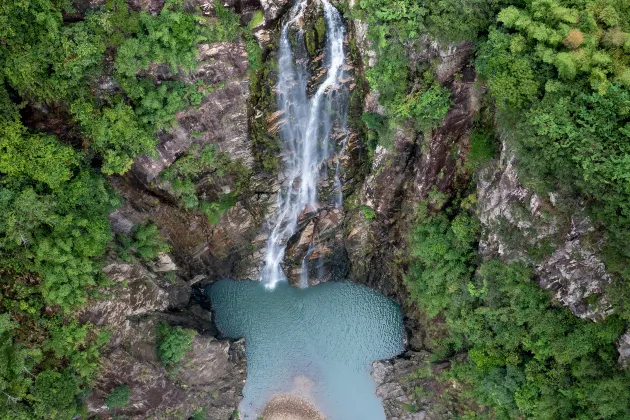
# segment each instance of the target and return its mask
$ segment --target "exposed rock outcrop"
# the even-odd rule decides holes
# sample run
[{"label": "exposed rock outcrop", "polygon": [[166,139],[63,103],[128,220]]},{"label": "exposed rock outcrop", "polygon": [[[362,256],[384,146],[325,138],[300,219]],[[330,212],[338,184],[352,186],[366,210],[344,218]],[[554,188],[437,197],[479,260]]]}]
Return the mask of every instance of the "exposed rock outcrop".
[{"label": "exposed rock outcrop", "polygon": [[270,21],[274,21],[278,19],[284,11],[290,7],[292,3],[290,0],[260,0],[260,2],[264,11],[265,20]]},{"label": "exposed rock outcrop", "polygon": [[[88,410],[91,415],[109,419],[113,413],[139,419],[153,418],[166,419],[177,417],[187,418],[203,408],[211,419],[227,419],[240,402],[245,378],[245,362],[244,343],[217,339],[210,335],[195,334],[191,349],[185,356],[183,366],[173,371],[164,368],[157,355],[157,323],[162,321],[193,328],[206,333],[215,333],[210,313],[194,305],[187,308],[190,298],[190,287],[181,279],[165,282],[160,263],[171,259],[164,253],[153,266],[153,271],[138,263],[110,263],[103,271],[116,284],[103,291],[108,298],[91,302],[81,314],[82,319],[108,329],[111,333],[111,339],[103,355],[101,369],[92,393],[88,400]],[[129,403],[125,407],[114,412],[104,405],[104,398],[113,388],[126,384],[131,390]],[[169,309],[182,309],[174,313],[165,313]]]},{"label": "exposed rock outcrop", "polygon": [[[444,49],[426,40],[422,51],[414,53],[417,60],[438,60],[439,76],[450,89],[453,103],[442,124],[427,135],[417,132],[411,127],[398,127],[390,150],[377,146],[369,173],[353,203],[358,210],[351,213],[346,217],[346,245],[351,263],[351,279],[366,283],[401,302],[405,300],[406,292],[400,281],[391,281],[392,278],[401,278],[393,263],[401,253],[417,206],[434,188],[438,191],[448,193],[460,178],[470,176],[462,171],[460,165],[469,146],[469,131],[479,110],[482,91],[476,82],[475,74],[467,63],[472,52],[471,45],[464,43]],[[366,95],[365,110],[369,112],[380,112],[376,94]],[[363,205],[375,210],[374,220],[366,220],[361,209]],[[455,79],[456,72],[462,76]]]},{"label": "exposed rock outcrop", "polygon": [[[555,299],[565,305],[577,316],[594,320],[600,320],[606,317],[610,310],[610,304],[605,294],[605,290],[611,279],[597,255],[601,249],[601,240],[593,240],[595,229],[589,219],[578,210],[571,214],[556,207],[557,194],[552,193],[547,197],[542,197],[524,187],[519,180],[514,154],[508,142],[504,140],[499,161],[483,173],[478,182],[478,203],[480,219],[484,228],[479,246],[481,255],[486,258],[498,257],[507,262],[521,262],[533,267],[541,286],[552,291]],[[569,200],[564,198],[565,205]]]},{"label": "exposed rock outcrop", "polygon": [[168,371],[161,364],[156,354],[156,320],[151,320],[132,322],[120,346],[115,348],[102,359],[102,368],[93,392],[88,401],[88,411],[99,417],[108,418],[113,413],[104,406],[104,397],[114,388],[121,385],[127,385],[131,390],[129,403],[124,408],[114,411],[118,415],[124,415],[139,419],[158,419],[187,418],[203,408],[210,419],[228,419],[240,402],[245,378],[244,346],[242,342],[232,343],[225,341],[219,341],[210,336],[195,335],[192,345],[192,350],[186,354],[184,365],[174,373]]},{"label": "exposed rock outcrop", "polygon": [[[178,125],[170,132],[161,134],[156,157],[142,156],[137,158],[128,177],[112,179],[112,183],[125,200],[112,219],[116,229],[130,231],[130,222],[137,223],[148,220],[157,224],[174,250],[173,254],[177,263],[192,275],[207,273],[212,278],[227,276],[244,279],[254,274],[260,263],[259,254],[251,251],[264,247],[265,237],[260,236],[262,223],[277,188],[274,174],[251,174],[255,160],[252,141],[249,131],[249,80],[247,51],[243,42],[200,44],[199,65],[192,74],[177,76],[189,82],[201,82],[215,87],[213,91],[203,99],[200,105],[183,111],[177,115]],[[238,192],[235,204],[222,214],[217,224],[211,224],[200,212],[184,210],[167,182],[160,178],[160,174],[193,146],[200,148],[210,144],[229,158],[231,168],[239,168],[243,179],[225,175],[210,174],[201,177],[195,188],[199,195],[215,200],[225,194]],[[151,77],[159,78],[159,71]]]},{"label": "exposed rock outcrop", "polygon": [[620,366],[625,369],[630,368],[630,330],[623,335],[619,338],[617,345],[617,349],[619,353],[619,358],[618,362]]},{"label": "exposed rock outcrop", "polygon": [[427,363],[428,353],[424,352],[409,352],[403,356],[392,360],[374,362],[372,366],[372,376],[377,386],[376,395],[382,399],[387,420],[423,420],[427,418],[427,413],[423,409],[422,392],[417,391],[428,383],[417,374],[419,367]]}]

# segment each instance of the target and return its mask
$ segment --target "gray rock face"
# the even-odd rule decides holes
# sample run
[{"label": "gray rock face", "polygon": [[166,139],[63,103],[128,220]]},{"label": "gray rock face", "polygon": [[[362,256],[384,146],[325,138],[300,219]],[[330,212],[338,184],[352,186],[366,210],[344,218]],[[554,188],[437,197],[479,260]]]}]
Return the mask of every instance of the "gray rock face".
[{"label": "gray rock face", "polygon": [[264,11],[265,20],[269,22],[273,21],[279,18],[284,11],[293,3],[289,0],[260,0],[260,2]]},{"label": "gray rock face", "polygon": [[[475,73],[467,65],[472,49],[469,43],[443,48],[424,39],[418,50],[412,48],[413,60],[430,62],[437,60],[438,75],[451,92],[451,97],[454,103],[441,126],[428,133],[419,133],[411,126],[398,127],[393,139],[393,145],[389,150],[377,145],[369,173],[362,184],[356,198],[356,207],[367,206],[375,211],[377,217],[367,222],[359,210],[348,214],[345,221],[346,229],[345,243],[351,263],[351,279],[366,283],[402,303],[406,298],[406,290],[400,281],[401,275],[391,263],[404,252],[403,248],[418,204],[435,188],[439,191],[447,193],[462,174],[458,170],[458,162],[461,162],[469,146],[469,132],[480,106],[481,90],[477,85]],[[365,97],[364,111],[381,113],[382,109],[378,104],[378,93],[372,92]],[[369,43],[364,43],[365,49],[369,57]],[[460,73],[462,77],[454,78],[455,73]]]},{"label": "gray rock face", "polygon": [[126,384],[131,390],[129,403],[123,408],[116,410],[116,415],[124,415],[136,419],[160,419],[187,418],[204,407],[209,419],[228,419],[241,400],[245,374],[244,348],[242,342],[232,343],[217,340],[213,337],[197,335],[193,340],[192,349],[185,356],[183,365],[175,372],[169,372],[161,365],[156,353],[156,320],[150,319],[145,321],[132,323],[121,346],[114,349],[103,358],[101,373],[88,403],[89,412],[98,417],[110,417],[112,412],[104,406],[104,398],[114,387]]},{"label": "gray rock face", "polygon": [[184,75],[179,76],[192,82],[200,81],[213,86],[221,86],[204,98],[201,105],[184,111],[177,115],[179,125],[170,132],[161,134],[157,150],[158,158],[142,156],[136,159],[132,168],[135,175],[144,183],[148,183],[155,179],[163,170],[169,166],[194,143],[204,145],[212,143],[217,145],[221,152],[226,152],[234,160],[240,160],[245,166],[250,167],[253,161],[250,142],[247,135],[248,122],[247,117],[247,101],[249,97],[249,88],[247,76],[248,61],[244,44],[223,42],[209,45],[205,44],[200,45],[199,65],[190,77]]},{"label": "gray rock face", "polygon": [[408,352],[404,356],[391,360],[374,362],[372,366],[372,376],[377,386],[376,395],[382,399],[387,420],[424,420],[427,416],[422,399],[416,391],[417,386],[421,388],[426,382],[417,376],[418,367],[426,362],[429,353],[417,352]]},{"label": "gray rock face", "polygon": [[156,284],[156,276],[139,264],[111,263],[104,268],[105,275],[118,284],[103,292],[113,295],[111,299],[94,301],[89,304],[83,314],[83,319],[99,326],[121,326],[127,318],[147,313],[166,310],[169,304],[169,294]]},{"label": "gray rock face", "polygon": [[[609,314],[610,305],[605,293],[605,287],[611,280],[603,263],[597,256],[601,246],[601,241],[593,241],[590,235],[595,231],[588,217],[577,212],[567,215],[555,207],[557,195],[552,193],[547,199],[527,189],[519,182],[514,155],[508,143],[504,140],[500,161],[492,168],[483,173],[478,183],[478,198],[480,217],[483,227],[482,237],[479,247],[480,254],[485,258],[498,257],[507,262],[521,262],[533,266],[541,286],[552,291],[555,299],[567,306],[576,316],[593,320],[603,319]],[[544,246],[548,249],[532,254],[532,250],[540,249]]]},{"label": "gray rock face", "polygon": [[630,329],[625,334],[620,337],[617,345],[617,349],[619,353],[619,357],[618,362],[620,366],[624,369],[630,368]]},{"label": "gray rock face", "polygon": [[[175,313],[160,312],[174,307],[185,308],[190,298],[190,288],[183,280],[165,282],[159,271],[152,272],[141,264],[111,263],[104,268],[105,274],[117,284],[104,291],[108,299],[92,301],[81,315],[82,320],[107,328],[111,333],[111,338],[102,360],[102,368],[88,403],[88,413],[97,417],[110,418],[112,414],[123,415],[138,419],[153,418],[160,419],[187,418],[200,409],[204,408],[210,419],[227,419],[240,402],[245,378],[245,360],[244,343],[217,339],[210,335],[197,334],[179,369],[170,371],[163,367],[157,355],[157,324],[162,321],[210,333],[216,333],[210,312],[194,305]],[[113,411],[104,406],[104,398],[113,388],[125,384],[131,388],[130,403],[123,408]],[[169,256],[165,253],[153,267],[160,269]]]}]

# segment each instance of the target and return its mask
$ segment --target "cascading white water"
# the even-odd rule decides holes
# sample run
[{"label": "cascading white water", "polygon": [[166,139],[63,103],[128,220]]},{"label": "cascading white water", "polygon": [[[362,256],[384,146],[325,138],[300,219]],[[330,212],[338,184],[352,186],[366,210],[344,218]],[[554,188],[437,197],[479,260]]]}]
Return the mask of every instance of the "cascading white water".
[{"label": "cascading white water", "polygon": [[[327,70],[326,77],[310,100],[307,94],[308,62],[303,33],[299,27],[308,1],[302,0],[293,6],[281,31],[279,55],[279,72],[276,98],[279,111],[285,121],[280,132],[285,162],[285,182],[277,198],[277,210],[268,241],[261,279],[268,288],[273,288],[278,282],[286,279],[281,266],[287,242],[296,231],[299,216],[304,212],[318,209],[317,185],[323,163],[329,156],[329,137],[334,124],[333,117],[338,114],[338,126],[345,130],[346,109],[338,109],[340,101],[335,100],[344,75],[344,43],[345,30],[340,13],[326,0],[322,0],[326,25],[326,41],[325,54]],[[339,180],[339,163],[335,169],[335,184],[338,189],[337,204],[341,202],[341,184]],[[294,51],[290,41],[291,26],[298,24],[298,29],[295,33]]]}]

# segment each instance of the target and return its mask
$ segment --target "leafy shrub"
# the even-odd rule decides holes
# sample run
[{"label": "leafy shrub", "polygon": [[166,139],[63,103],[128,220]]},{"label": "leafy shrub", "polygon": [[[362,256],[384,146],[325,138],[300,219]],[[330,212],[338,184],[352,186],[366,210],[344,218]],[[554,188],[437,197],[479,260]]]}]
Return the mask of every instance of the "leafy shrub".
[{"label": "leafy shrub", "polygon": [[264,20],[264,15],[262,11],[260,10],[256,10],[253,14],[248,24],[248,29],[253,29],[260,25]]},{"label": "leafy shrub", "polygon": [[236,204],[236,194],[224,194],[220,196],[219,201],[215,202],[203,201],[200,202],[200,209],[203,214],[208,218],[208,222],[212,224],[218,224],[221,216],[228,210]]},{"label": "leafy shrub", "polygon": [[[427,313],[431,317],[435,317],[441,312],[449,309],[454,297],[464,296],[463,292],[473,273],[470,264],[476,254],[475,243],[476,239],[475,235],[480,229],[480,225],[476,219],[463,215],[458,216],[458,220],[452,225],[445,214],[438,214],[418,223],[412,231],[410,239],[411,248],[410,253],[414,262],[410,267],[405,282],[415,300]],[[465,228],[458,228],[461,224]]]},{"label": "leafy shrub", "polygon": [[105,397],[105,404],[109,410],[113,409],[125,407],[129,401],[131,390],[128,385],[124,384],[116,387],[108,394]]},{"label": "leafy shrub", "polygon": [[143,259],[149,261],[154,259],[161,253],[166,252],[170,249],[168,245],[161,236],[159,231],[156,225],[151,223],[144,223],[135,227],[133,233],[134,239],[131,245],[137,254]]},{"label": "leafy shrub", "polygon": [[366,125],[370,131],[368,134],[368,146],[373,152],[375,149],[377,144],[390,150],[393,146],[393,139],[394,133],[392,127],[391,128],[389,119],[376,113],[363,113],[361,119]]},{"label": "leafy shrub", "polygon": [[35,379],[33,397],[35,401],[34,409],[35,413],[41,418],[62,419],[72,419],[76,413],[77,409],[77,403],[76,396],[78,393],[78,384],[75,378],[71,375],[65,372],[60,372],[52,370],[45,370],[37,375]]},{"label": "leafy shrub", "polygon": [[439,84],[433,83],[427,90],[407,95],[403,101],[393,109],[394,115],[400,119],[405,119],[409,118],[413,119],[417,130],[424,131],[438,127],[446,115],[451,106],[450,91]]},{"label": "leafy shrub", "polygon": [[135,157],[140,154],[155,154],[156,137],[152,136],[139,122],[133,108],[123,102],[119,102],[112,107],[106,107],[99,109],[93,107],[89,102],[74,102],[71,108],[73,114],[91,141],[91,147],[96,151],[102,154],[104,159],[102,170],[104,174],[123,174],[130,168]]},{"label": "leafy shrub", "polygon": [[188,72],[196,66],[197,45],[208,38],[207,29],[198,23],[198,19],[195,15],[184,11],[179,0],[168,0],[158,15],[152,15],[147,12],[139,12],[139,29],[134,38],[129,38],[123,41],[118,49],[115,62],[116,70],[121,76],[134,77],[139,71],[148,69],[150,63],[167,64],[174,74],[180,67]]},{"label": "leafy shrub", "polygon": [[[218,223],[221,215],[236,203],[240,188],[247,182],[249,170],[238,162],[231,162],[226,153],[218,153],[215,145],[210,144],[200,150],[199,145],[193,145],[186,154],[181,157],[161,174],[161,178],[169,182],[175,196],[179,199],[185,209],[198,209],[207,217],[209,222],[213,224]],[[237,190],[229,193],[220,194],[217,198],[211,201],[201,198],[197,192],[196,185],[202,176],[210,173],[214,176],[231,176],[235,181]]]},{"label": "leafy shrub", "polygon": [[157,329],[157,353],[164,366],[176,366],[184,357],[186,352],[192,349],[192,341],[196,333],[194,330],[186,329],[178,326],[174,327],[164,322],[159,322]]},{"label": "leafy shrub", "polygon": [[368,221],[372,220],[376,217],[376,213],[372,207],[365,205],[361,205],[360,208],[362,214],[364,219]]},{"label": "leafy shrub", "polygon": [[56,137],[28,133],[25,127],[17,120],[10,123],[0,125],[0,172],[10,177],[20,178],[25,177],[42,183],[53,189],[57,189],[71,178],[79,159],[77,155],[72,148],[59,142]]},{"label": "leafy shrub", "polygon": [[491,133],[481,129],[475,129],[471,134],[470,149],[467,158],[466,167],[470,168],[472,171],[476,171],[483,167],[495,157],[496,151],[493,142],[493,133]]}]

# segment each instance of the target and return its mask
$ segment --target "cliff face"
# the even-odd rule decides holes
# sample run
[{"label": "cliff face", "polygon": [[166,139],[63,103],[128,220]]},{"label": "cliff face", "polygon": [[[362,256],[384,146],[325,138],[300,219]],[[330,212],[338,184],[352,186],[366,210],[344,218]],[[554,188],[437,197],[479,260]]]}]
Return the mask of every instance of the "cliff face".
[{"label": "cliff face", "polygon": [[[125,287],[114,288],[106,301],[95,301],[81,316],[97,325],[109,326],[114,333],[104,360],[103,371],[89,402],[90,413],[104,418],[110,414],[103,407],[103,397],[118,384],[128,383],[132,389],[130,405],[118,413],[138,418],[185,418],[204,406],[212,419],[227,419],[240,401],[245,374],[244,343],[219,340],[209,311],[192,298],[193,289],[225,276],[237,279],[258,278],[269,227],[265,222],[275,210],[275,199],[283,175],[276,128],[283,122],[274,105],[275,55],[278,21],[290,3],[284,0],[228,1],[246,22],[254,10],[263,9],[264,19],[254,33],[264,50],[265,69],[251,76],[244,43],[219,43],[199,46],[199,65],[192,74],[179,76],[212,84],[217,88],[196,107],[180,112],[176,129],[160,138],[157,158],[139,157],[128,175],[110,180],[123,199],[123,205],[109,217],[115,232],[129,233],[134,225],[149,220],[156,224],[173,251],[153,264],[110,263],[104,273]],[[473,47],[469,42],[444,47],[426,38],[407,52],[414,62],[436,63],[434,76],[451,91],[452,107],[439,127],[424,133],[405,126],[397,128],[391,149],[378,146],[369,160],[360,116],[362,112],[382,113],[377,92],[367,90],[363,69],[375,63],[363,22],[351,21],[348,26],[346,45],[356,45],[357,49],[348,48],[349,124],[347,135],[334,137],[338,145],[348,142],[340,157],[344,208],[323,204],[317,209],[305,209],[294,237],[289,241],[284,266],[291,283],[297,282],[305,266],[312,283],[348,278],[376,289],[400,303],[405,313],[410,349],[399,359],[375,363],[373,373],[389,419],[423,419],[448,414],[448,407],[442,412],[430,411],[426,396],[418,395],[414,386],[437,387],[436,383],[416,374],[428,365],[428,352],[431,346],[422,315],[409,301],[403,282],[406,240],[418,205],[426,199],[436,208],[475,175],[464,165],[470,145],[470,132],[482,106],[483,89],[470,63]],[[559,196],[542,197],[526,189],[519,180],[508,138],[503,140],[500,157],[477,178],[478,212],[483,228],[479,252],[485,258],[498,257],[508,262],[520,261],[533,267],[540,283],[577,316],[597,320],[608,315],[609,305],[603,289],[610,279],[597,255],[601,246],[595,229],[586,216],[565,213]],[[227,166],[238,167],[248,181],[211,171],[200,178],[194,187],[198,195],[212,200],[233,193],[234,203],[211,224],[201,212],[183,209],[171,184],[161,174],[191,149],[211,145],[230,159]],[[156,355],[156,324],[160,320],[198,330],[185,365],[173,375],[162,368]],[[322,70],[319,60],[324,34],[318,33],[317,4],[313,3],[305,20],[314,87]],[[158,1],[139,1],[136,6],[155,13],[163,4]],[[321,185],[323,192],[334,190],[331,174],[322,174]],[[211,3],[198,2],[210,17],[213,13]],[[626,341],[619,344],[623,354],[630,354]],[[366,218],[365,208],[373,209],[374,215]],[[160,68],[151,76],[160,79]]]},{"label": "cliff face", "polygon": [[[485,258],[499,257],[507,262],[519,261],[533,266],[541,287],[551,290],[554,298],[566,306],[578,317],[596,320],[605,318],[609,311],[610,305],[605,294],[605,287],[611,279],[597,255],[601,249],[602,242],[588,216],[578,213],[567,214],[561,207],[558,196],[552,192],[546,197],[542,197],[526,188],[520,183],[516,169],[517,162],[507,140],[502,143],[501,155],[497,162],[483,173],[478,184],[479,214],[484,228],[480,245],[480,253]],[[546,248],[539,251],[542,246]]]}]

